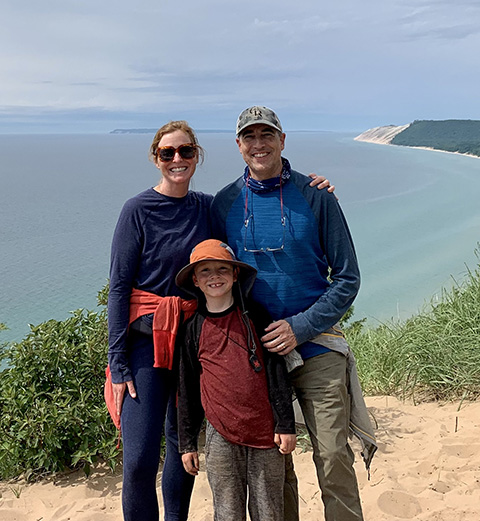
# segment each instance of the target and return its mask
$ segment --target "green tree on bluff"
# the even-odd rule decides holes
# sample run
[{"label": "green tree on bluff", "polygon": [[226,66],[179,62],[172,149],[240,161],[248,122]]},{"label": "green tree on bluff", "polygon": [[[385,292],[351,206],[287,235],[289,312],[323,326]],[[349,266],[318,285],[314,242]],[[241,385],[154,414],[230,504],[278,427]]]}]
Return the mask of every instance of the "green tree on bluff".
[{"label": "green tree on bluff", "polygon": [[470,120],[446,120],[442,121],[420,120],[416,120],[404,130],[395,136],[391,143],[395,145],[419,147],[425,147],[448,151],[480,156],[480,121]]}]

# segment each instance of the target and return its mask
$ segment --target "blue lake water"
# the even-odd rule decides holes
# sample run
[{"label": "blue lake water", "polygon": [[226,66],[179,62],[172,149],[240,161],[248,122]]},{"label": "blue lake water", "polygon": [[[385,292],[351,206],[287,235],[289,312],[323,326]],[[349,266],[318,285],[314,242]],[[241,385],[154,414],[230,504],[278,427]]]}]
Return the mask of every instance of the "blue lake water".
[{"label": "blue lake water", "polygon": [[[121,207],[127,198],[158,182],[158,171],[148,160],[147,154],[152,135],[64,135],[0,136],[0,320],[11,329],[0,333],[0,341],[20,340],[28,331],[28,323],[37,324],[50,318],[63,319],[75,308],[95,308],[97,291],[107,282],[111,236]],[[367,317],[372,324],[391,318],[406,318],[455,280],[461,280],[469,267],[474,268],[478,262],[474,254],[480,231],[480,159],[429,151],[356,142],[353,134],[322,132],[293,132],[287,134],[285,154],[297,171],[324,173],[336,186],[336,191],[352,232],[362,273],[362,287],[355,303],[355,317]],[[199,133],[199,139],[207,152],[205,164],[195,173],[193,189],[213,193],[243,173],[243,161],[236,147],[233,133]]]}]

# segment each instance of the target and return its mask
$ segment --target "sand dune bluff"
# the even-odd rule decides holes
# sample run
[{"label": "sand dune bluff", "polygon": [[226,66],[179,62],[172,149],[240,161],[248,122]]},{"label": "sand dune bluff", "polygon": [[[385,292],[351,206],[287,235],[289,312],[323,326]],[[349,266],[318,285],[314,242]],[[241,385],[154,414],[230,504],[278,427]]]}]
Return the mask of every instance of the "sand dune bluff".
[{"label": "sand dune bluff", "polygon": [[376,127],[368,130],[364,132],[358,136],[353,139],[360,141],[382,144],[390,144],[394,137],[398,134],[403,131],[410,126],[410,122],[409,124],[398,126],[391,125],[387,126]]}]

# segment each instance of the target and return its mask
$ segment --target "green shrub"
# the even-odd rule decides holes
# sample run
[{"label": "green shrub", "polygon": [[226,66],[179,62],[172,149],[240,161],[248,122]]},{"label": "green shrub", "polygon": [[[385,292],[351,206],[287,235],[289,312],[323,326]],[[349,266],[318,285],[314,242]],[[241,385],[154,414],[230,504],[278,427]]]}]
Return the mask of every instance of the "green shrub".
[{"label": "green shrub", "polygon": [[107,345],[106,310],[98,312],[77,310],[65,321],[50,320],[37,326],[30,326],[31,332],[21,342],[0,346],[0,364],[5,368],[0,373],[0,480],[24,473],[28,476],[34,477],[42,473],[59,471],[68,468],[83,467],[87,475],[91,465],[100,457],[114,467],[118,452],[116,445],[117,432],[108,415],[103,398]]}]

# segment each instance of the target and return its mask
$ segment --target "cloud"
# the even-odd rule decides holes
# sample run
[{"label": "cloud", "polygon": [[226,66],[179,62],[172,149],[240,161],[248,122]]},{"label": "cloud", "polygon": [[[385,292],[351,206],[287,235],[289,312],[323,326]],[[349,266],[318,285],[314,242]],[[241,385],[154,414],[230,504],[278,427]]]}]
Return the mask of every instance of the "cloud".
[{"label": "cloud", "polygon": [[412,11],[401,18],[401,26],[404,34],[407,38],[431,40],[461,40],[473,35],[480,35],[480,27],[477,22],[480,18],[480,3],[469,0],[460,0],[454,3],[446,0],[426,1],[419,0],[418,2],[414,2],[415,7]]},{"label": "cloud", "polygon": [[3,80],[0,84],[0,106],[5,114],[43,111],[66,115],[70,109],[74,119],[82,109],[121,115],[191,113],[209,119],[213,112],[231,111],[236,113],[243,106],[259,102],[303,115],[305,121],[314,114],[351,115],[352,121],[369,114],[392,122],[418,112],[419,96],[425,96],[424,109],[432,119],[449,105],[458,112],[458,100],[450,100],[452,92],[462,92],[464,108],[474,118],[480,118],[480,107],[474,90],[480,78],[476,49],[480,46],[477,24],[480,12],[476,1],[460,0],[454,4],[445,0],[369,0],[359,4],[357,0],[346,0],[336,4],[307,0],[294,3],[284,0],[248,0],[235,4],[219,0],[186,0],[180,5],[172,0],[145,0],[136,4],[123,0],[98,2],[91,0],[47,0],[43,4],[32,0],[4,0],[1,5],[0,62]]},{"label": "cloud", "polygon": [[255,28],[261,31],[267,31],[271,34],[290,35],[295,35],[301,32],[305,36],[304,32],[317,33],[333,30],[343,25],[340,21],[330,22],[325,20],[318,15],[299,18],[276,20],[261,20],[257,18],[254,19],[253,24]]}]

